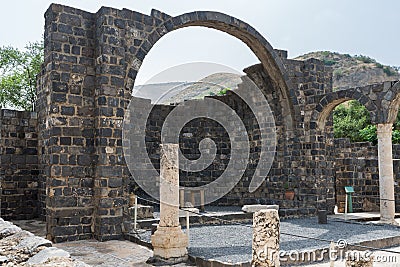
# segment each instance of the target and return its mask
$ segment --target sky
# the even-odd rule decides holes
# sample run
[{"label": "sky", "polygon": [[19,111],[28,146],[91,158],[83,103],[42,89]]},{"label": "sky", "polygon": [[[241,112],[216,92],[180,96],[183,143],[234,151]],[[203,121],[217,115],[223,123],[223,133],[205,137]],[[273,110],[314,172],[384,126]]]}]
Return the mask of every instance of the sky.
[{"label": "sky", "polygon": [[[79,8],[94,13],[103,5],[120,9],[125,8],[148,14],[154,8],[173,16],[193,11],[205,10],[222,12],[245,21],[261,33],[274,48],[288,50],[290,59],[308,52],[326,50],[343,53],[367,55],[386,65],[400,66],[400,1],[395,0],[250,0],[127,0],[67,0],[15,0],[11,1],[3,1],[1,5],[0,28],[0,46],[7,45],[23,48],[26,43],[39,40],[43,34],[44,22],[44,13],[52,2]],[[252,52],[244,43],[225,33],[203,27],[188,27],[168,34],[161,38],[146,57],[139,71],[136,84],[142,84],[158,73],[170,67],[189,62],[211,62],[225,65],[240,71],[244,68],[259,62]]]}]

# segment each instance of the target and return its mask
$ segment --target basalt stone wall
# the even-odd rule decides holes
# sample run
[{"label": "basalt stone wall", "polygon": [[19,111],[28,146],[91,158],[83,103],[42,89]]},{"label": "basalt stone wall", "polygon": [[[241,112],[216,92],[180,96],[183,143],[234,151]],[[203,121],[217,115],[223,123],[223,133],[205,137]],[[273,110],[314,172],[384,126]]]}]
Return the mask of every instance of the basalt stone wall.
[{"label": "basalt stone wall", "polygon": [[[344,186],[353,186],[356,193],[352,194],[353,200],[353,209],[355,212],[368,211],[379,211],[379,174],[378,163],[377,146],[367,142],[352,143],[347,139],[335,139],[335,151],[336,157],[335,161],[336,195],[339,211],[344,212],[346,194],[345,196]],[[400,200],[399,196],[400,190],[399,184],[400,180],[400,162],[395,160],[393,165],[395,177],[395,190],[396,210],[400,208]],[[400,145],[393,145],[393,159],[400,159]]]},{"label": "basalt stone wall", "polygon": [[[251,151],[249,164],[239,184],[218,203],[224,205],[262,202],[279,204],[287,210],[286,215],[301,215],[314,214],[318,208],[333,210],[334,196],[333,162],[330,139],[331,129],[327,128],[325,133],[318,131],[311,115],[320,99],[316,96],[331,92],[331,69],[318,60],[297,61],[287,59],[286,51],[274,50],[257,31],[244,22],[224,14],[212,12],[194,12],[175,17],[153,10],[150,16],[133,11],[103,7],[95,14],[65,6],[52,4],[45,14],[45,60],[39,80],[37,93],[39,168],[42,172],[39,178],[40,188],[46,188],[38,194],[45,210],[41,209],[41,214],[46,217],[48,238],[57,242],[95,237],[99,240],[120,238],[123,232],[122,223],[126,212],[128,188],[135,188],[129,181],[130,174],[125,162],[122,147],[122,127],[125,111],[129,103],[136,76],[144,59],[152,47],[164,34],[188,26],[205,26],[227,32],[241,40],[251,48],[260,60],[261,64],[246,69],[247,75],[259,86],[270,103],[275,120],[278,137],[276,156],[269,174],[264,184],[254,193],[247,192],[250,178],[259,159],[259,126],[248,108],[232,94],[219,99],[233,108],[241,118],[248,131]],[[204,118],[187,123],[180,135],[181,148],[190,159],[198,156],[197,146],[200,139],[208,135],[214,135],[219,153],[215,162],[202,175],[181,172],[183,184],[203,184],[217,178],[229,160],[229,147],[224,130],[216,123]],[[173,107],[167,105],[154,113],[148,123],[147,148],[157,169],[159,154],[159,131],[164,119]],[[285,183],[297,192],[294,200],[284,200]]]},{"label": "basalt stone wall", "polygon": [[68,7],[52,4],[45,14],[45,59],[37,90],[38,131],[39,139],[39,163],[42,171],[41,182],[45,186],[44,203],[46,208],[43,212],[47,223],[47,238],[56,242],[71,240],[93,238],[93,231],[95,202],[93,198],[94,194],[95,150],[95,73],[95,14]]},{"label": "basalt stone wall", "polygon": [[0,115],[1,144],[0,149],[1,199],[1,217],[8,219],[30,219],[38,217],[38,212],[40,208],[38,200],[38,191],[39,173],[37,151],[38,142],[37,137],[37,114],[34,112],[30,112],[2,109]]},{"label": "basalt stone wall", "polygon": [[[265,181],[259,189],[250,194],[248,187],[260,157],[259,143],[260,133],[258,124],[249,107],[231,91],[224,97],[211,97],[219,100],[226,104],[237,113],[245,125],[250,143],[250,155],[249,162],[243,176],[237,185],[225,196],[212,204],[217,205],[237,205],[261,203],[266,204],[279,204],[281,208],[281,216],[294,216],[314,214],[319,204],[328,205],[332,212],[335,204],[333,162],[325,162],[332,159],[331,155],[332,143],[324,143],[325,139],[310,136],[298,137],[304,135],[304,122],[307,118],[305,113],[300,113],[293,125],[289,125],[282,97],[278,90],[265,73],[261,65],[256,65],[246,69],[246,73],[259,87],[267,98],[274,116],[277,135],[277,144],[275,156],[271,169]],[[212,164],[201,172],[188,172],[180,171],[180,181],[182,186],[201,186],[217,179],[225,170],[229,162],[230,154],[230,140],[224,128],[214,121],[203,118],[190,121],[182,130],[180,134],[180,147],[184,155],[190,159],[196,159],[200,157],[199,142],[206,137],[212,138],[217,145],[217,155]],[[299,102],[297,109],[305,107],[307,103],[313,103],[313,94],[329,93],[331,81],[331,75],[330,68],[325,67],[322,62],[315,60],[304,61],[287,60],[284,52],[282,55],[288,69],[292,70],[291,74],[298,87],[295,93]],[[161,138],[161,130],[165,119],[175,106],[160,105],[154,107],[147,123],[146,140],[147,150],[155,168],[159,170],[159,146]],[[288,189],[296,191],[294,200],[285,200],[285,193]],[[318,173],[318,163],[324,164],[324,170]],[[331,132],[331,120],[327,124],[327,133]],[[317,156],[325,149],[329,149],[327,153],[322,156]],[[315,187],[317,182],[323,189]],[[137,188],[133,181],[131,188]],[[321,144],[315,144],[318,139]],[[316,177],[322,177],[319,182]]]}]

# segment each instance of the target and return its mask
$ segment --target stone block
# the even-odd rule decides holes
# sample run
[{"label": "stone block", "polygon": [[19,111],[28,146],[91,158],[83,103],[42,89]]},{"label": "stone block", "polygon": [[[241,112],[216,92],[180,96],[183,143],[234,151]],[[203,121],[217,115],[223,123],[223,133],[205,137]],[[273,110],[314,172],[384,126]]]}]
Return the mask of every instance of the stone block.
[{"label": "stone block", "polygon": [[52,245],[52,243],[48,240],[41,237],[36,236],[32,236],[24,239],[16,246],[16,249],[23,249],[27,251],[32,252],[37,251],[38,248],[42,246],[49,247],[53,246]]},{"label": "stone block", "polygon": [[38,264],[42,264],[48,261],[49,259],[54,258],[69,258],[70,256],[70,254],[66,251],[54,247],[50,247],[41,251],[32,257],[27,261],[28,266],[30,266]]},{"label": "stone block", "polygon": [[197,208],[183,208],[179,210],[179,217],[186,217],[187,211],[189,211],[189,216],[197,216],[200,212],[201,211]]},{"label": "stone block", "polygon": [[279,205],[263,205],[257,204],[255,205],[245,205],[242,207],[242,211],[246,213],[253,213],[261,210],[272,209],[279,210]]},{"label": "stone block", "polygon": [[1,217],[0,220],[0,238],[3,238],[8,236],[13,235],[17,233],[22,231],[23,230],[19,227],[11,223],[12,222],[4,221]]},{"label": "stone block", "polygon": [[[346,251],[346,267],[373,267],[374,257],[371,253],[368,253],[364,251],[359,251],[354,250],[350,251]],[[367,255],[370,254],[372,255]]]}]

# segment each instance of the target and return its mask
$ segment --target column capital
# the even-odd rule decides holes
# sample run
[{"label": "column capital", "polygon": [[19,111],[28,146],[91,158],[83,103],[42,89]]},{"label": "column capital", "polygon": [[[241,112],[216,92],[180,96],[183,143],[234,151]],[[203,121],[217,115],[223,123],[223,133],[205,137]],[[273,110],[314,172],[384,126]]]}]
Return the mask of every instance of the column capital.
[{"label": "column capital", "polygon": [[391,133],[392,131],[393,124],[391,123],[387,123],[389,124],[377,124],[377,133]]}]

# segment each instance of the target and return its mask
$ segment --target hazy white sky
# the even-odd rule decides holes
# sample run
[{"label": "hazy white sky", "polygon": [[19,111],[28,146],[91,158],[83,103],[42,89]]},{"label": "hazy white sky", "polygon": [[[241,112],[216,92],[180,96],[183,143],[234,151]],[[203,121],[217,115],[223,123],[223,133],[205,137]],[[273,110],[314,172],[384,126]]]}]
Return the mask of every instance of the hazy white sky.
[{"label": "hazy white sky", "polygon": [[[396,0],[253,0],[203,0],[199,1],[189,0],[106,0],[102,1],[86,0],[57,0],[58,3],[83,9],[95,13],[102,5],[118,8],[126,8],[148,14],[153,7],[171,15],[179,15],[186,12],[200,10],[208,10],[219,11],[234,16],[247,22],[259,31],[271,44],[274,48],[289,50],[289,58],[312,51],[329,50],[344,53],[369,55],[384,64],[400,66],[400,1]],[[258,61],[249,49],[238,40],[224,33],[205,28],[189,27],[166,35],[155,45],[146,58],[139,73],[138,80],[143,83],[153,75],[169,67],[188,62],[199,61],[219,63],[240,70]],[[53,1],[45,0],[8,0],[1,3],[0,29],[0,45],[8,45],[23,47],[27,42],[39,40],[43,34],[44,12]]]}]

